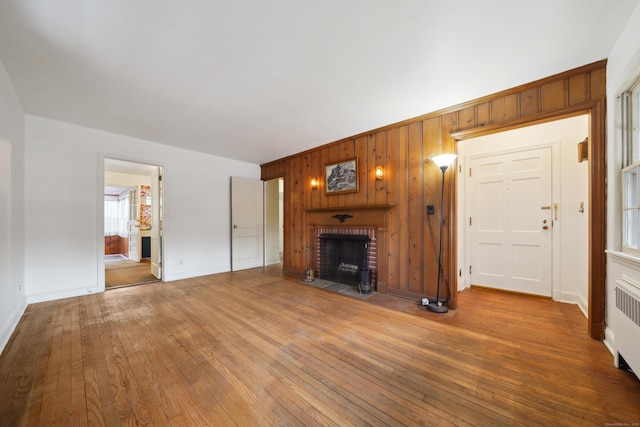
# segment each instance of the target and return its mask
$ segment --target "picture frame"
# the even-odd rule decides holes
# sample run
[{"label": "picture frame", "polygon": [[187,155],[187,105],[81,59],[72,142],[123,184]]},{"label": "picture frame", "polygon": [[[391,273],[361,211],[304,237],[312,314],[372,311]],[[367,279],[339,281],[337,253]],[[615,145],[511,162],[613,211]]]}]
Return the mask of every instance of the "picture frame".
[{"label": "picture frame", "polygon": [[359,191],[357,166],[358,166],[357,156],[337,163],[325,164],[324,171],[324,180],[325,194],[328,195],[341,194]]}]

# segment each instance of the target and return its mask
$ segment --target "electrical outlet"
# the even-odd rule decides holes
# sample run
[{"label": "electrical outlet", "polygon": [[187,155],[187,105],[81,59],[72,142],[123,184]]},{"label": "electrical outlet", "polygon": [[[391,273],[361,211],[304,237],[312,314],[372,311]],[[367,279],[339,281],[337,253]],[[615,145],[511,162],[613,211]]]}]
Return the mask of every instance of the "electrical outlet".
[{"label": "electrical outlet", "polygon": [[179,261],[179,265],[183,265],[184,263],[184,262],[181,258]]},{"label": "electrical outlet", "polygon": [[17,284],[18,292],[21,293],[21,284],[19,283]]},{"label": "electrical outlet", "polygon": [[435,210],[434,205],[427,205],[427,214],[429,215],[433,215],[435,214]]}]

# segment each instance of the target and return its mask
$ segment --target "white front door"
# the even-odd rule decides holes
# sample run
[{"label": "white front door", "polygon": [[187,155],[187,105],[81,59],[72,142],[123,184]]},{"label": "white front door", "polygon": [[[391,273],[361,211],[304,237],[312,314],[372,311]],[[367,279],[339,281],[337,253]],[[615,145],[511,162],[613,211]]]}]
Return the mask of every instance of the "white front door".
[{"label": "white front door", "polygon": [[472,159],[468,192],[470,213],[471,257],[471,284],[512,291],[552,297],[552,242],[553,212],[551,166],[551,148],[548,147]]},{"label": "white front door", "polygon": [[235,177],[231,177],[231,209],[232,263],[231,268],[235,271],[264,266],[263,255],[264,251],[263,242],[263,226],[264,220],[263,205],[263,181]]},{"label": "white front door", "polygon": [[158,279],[162,279],[162,206],[163,202],[162,197],[162,177],[159,166],[151,174],[151,192],[152,196],[151,200],[152,206],[150,238],[151,254],[151,274]]}]

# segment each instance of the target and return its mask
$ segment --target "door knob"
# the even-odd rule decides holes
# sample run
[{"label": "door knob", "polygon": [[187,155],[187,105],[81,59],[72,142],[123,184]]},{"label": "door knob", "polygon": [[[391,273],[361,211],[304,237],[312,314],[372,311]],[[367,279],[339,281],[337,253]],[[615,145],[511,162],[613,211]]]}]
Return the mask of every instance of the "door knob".
[{"label": "door knob", "polygon": [[546,225],[545,224],[542,228],[544,229],[542,230],[547,230],[549,227]]},{"label": "door knob", "polygon": [[233,227],[235,229],[239,228],[238,227],[238,226],[234,224]]}]

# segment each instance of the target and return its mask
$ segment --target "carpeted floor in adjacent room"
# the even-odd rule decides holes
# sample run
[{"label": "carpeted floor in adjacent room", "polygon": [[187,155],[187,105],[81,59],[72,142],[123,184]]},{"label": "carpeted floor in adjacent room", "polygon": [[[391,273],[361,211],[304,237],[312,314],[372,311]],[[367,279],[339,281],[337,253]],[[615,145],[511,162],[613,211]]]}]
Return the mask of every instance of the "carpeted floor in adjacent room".
[{"label": "carpeted floor in adjacent room", "polygon": [[105,259],[105,288],[109,288],[128,285],[155,282],[159,281],[151,273],[149,259],[143,259],[140,263],[125,259],[124,256],[121,260]]}]

